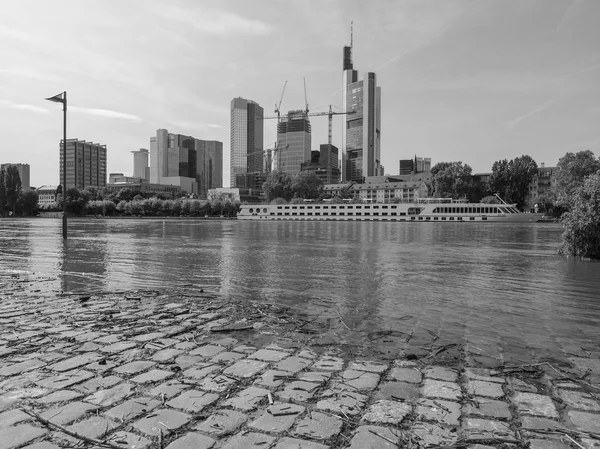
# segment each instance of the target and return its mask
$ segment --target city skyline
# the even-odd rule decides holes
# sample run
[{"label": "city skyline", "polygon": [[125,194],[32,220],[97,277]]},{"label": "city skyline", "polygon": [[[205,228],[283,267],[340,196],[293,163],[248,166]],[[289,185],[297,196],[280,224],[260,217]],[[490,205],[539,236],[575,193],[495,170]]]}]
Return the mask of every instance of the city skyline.
[{"label": "city skyline", "polygon": [[[381,161],[387,174],[395,174],[399,160],[426,153],[434,162],[463,160],[477,172],[490,171],[493,161],[528,154],[538,162],[553,165],[568,151],[590,150],[600,155],[600,32],[594,20],[600,15],[600,1],[480,0],[372,2],[368,9],[359,3],[335,1],[304,4],[278,1],[250,4],[238,1],[214,5],[203,2],[107,1],[59,1],[51,4],[35,0],[26,0],[5,5],[0,22],[1,54],[0,79],[1,161],[31,165],[31,185],[56,184],[60,164],[57,143],[62,137],[62,113],[43,99],[65,90],[69,92],[67,139],[77,137],[106,144],[109,151],[107,172],[132,172],[131,151],[147,146],[147,136],[162,128],[229,146],[229,102],[236,97],[252,98],[270,114],[288,80],[281,110],[303,109],[305,102],[302,78],[306,77],[307,97],[311,112],[326,111],[331,103],[337,112],[342,108],[341,63],[343,47],[350,44],[350,22],[354,22],[353,58],[361,73],[376,72],[378,85],[382,86],[381,113],[382,122]],[[311,118],[313,151],[327,141],[327,117]],[[344,116],[333,117],[333,145],[343,149],[341,137]],[[276,141],[276,121],[265,121],[264,142]],[[228,181],[230,161],[225,151],[223,179]],[[23,134],[28,136],[27,146],[22,145]],[[301,36],[292,42],[284,36]]]}]

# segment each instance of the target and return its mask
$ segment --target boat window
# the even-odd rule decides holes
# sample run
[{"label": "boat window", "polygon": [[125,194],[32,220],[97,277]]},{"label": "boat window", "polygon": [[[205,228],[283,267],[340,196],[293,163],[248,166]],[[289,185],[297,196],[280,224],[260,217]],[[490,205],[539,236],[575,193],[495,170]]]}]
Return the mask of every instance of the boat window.
[{"label": "boat window", "polygon": [[308,217],[309,216],[312,216],[314,214],[311,212],[307,212]]},{"label": "boat window", "polygon": [[393,209],[397,209],[397,206],[393,205],[390,207]]},{"label": "boat window", "polygon": [[341,205],[343,206],[339,206],[340,209],[345,209],[345,206]]},{"label": "boat window", "polygon": [[397,216],[397,212],[391,212],[391,216]]},{"label": "boat window", "polygon": [[330,207],[328,206],[323,206],[323,209],[327,209]]},{"label": "boat window", "polygon": [[446,219],[446,217],[441,217],[441,218],[444,222]]},{"label": "boat window", "polygon": [[482,220],[487,220],[487,218],[488,217],[484,216],[483,215]]},{"label": "boat window", "polygon": [[378,205],[374,205],[373,208],[375,209],[379,209],[379,206]]},{"label": "boat window", "polygon": [[338,207],[336,206],[331,206],[331,209],[335,209]]},{"label": "boat window", "polygon": [[295,212],[292,212],[292,216],[294,216],[299,215]]},{"label": "boat window", "polygon": [[371,212],[367,212],[363,215],[368,216],[372,215],[369,213]]},{"label": "boat window", "polygon": [[276,214],[273,212],[271,212],[270,215],[273,216]]},{"label": "boat window", "polygon": [[284,214],[285,216],[289,216],[289,212],[285,212]]},{"label": "boat window", "polygon": [[356,212],[355,216],[356,214],[356,216],[360,216],[363,214],[360,212]]},{"label": "boat window", "polygon": [[299,206],[300,209],[305,209],[305,206]]},{"label": "boat window", "polygon": [[263,213],[267,213],[267,208],[263,208]]},{"label": "boat window", "polygon": [[286,209],[286,210],[290,208],[289,206],[285,206],[284,209]]},{"label": "boat window", "polygon": [[341,216],[345,215],[345,212],[340,212],[339,215]]},{"label": "boat window", "polygon": [[280,212],[278,212],[277,215],[284,215]]},{"label": "boat window", "polygon": [[297,209],[297,206],[293,206],[291,207],[292,209],[293,210]]},{"label": "boat window", "polygon": [[378,212],[374,212],[373,215],[374,216],[379,216],[379,213]]},{"label": "boat window", "polygon": [[454,220],[454,217],[449,217],[449,220],[452,221]]},{"label": "boat window", "polygon": [[330,214],[328,212],[324,212],[323,215],[326,216]]},{"label": "boat window", "polygon": [[360,209],[363,207],[360,205],[356,205],[355,207],[356,209]]},{"label": "boat window", "polygon": [[[423,220],[423,217],[420,216],[419,218],[418,216],[419,220]],[[414,219],[414,217],[411,218]]]},{"label": "boat window", "polygon": [[475,217],[470,217],[470,220],[473,221],[475,220]]},{"label": "boat window", "polygon": [[406,216],[406,213],[404,212],[400,212],[399,215],[402,216]]},{"label": "boat window", "polygon": [[250,208],[249,211],[249,213],[253,213],[253,208]]},{"label": "boat window", "polygon": [[282,206],[277,206],[277,209],[282,209]]},{"label": "boat window", "polygon": [[382,206],[382,209],[388,209],[388,207],[389,206],[386,205]]},{"label": "boat window", "polygon": [[306,214],[304,212],[300,212],[299,215],[303,216]]},{"label": "boat window", "polygon": [[313,209],[313,206],[307,206],[307,209]]},{"label": "boat window", "polygon": [[369,205],[365,206],[364,205],[365,209],[370,209],[371,206],[367,206]]},{"label": "boat window", "polygon": [[438,217],[434,217],[434,221],[435,219],[436,221],[440,218]]},{"label": "boat window", "polygon": [[426,220],[431,220],[431,217],[426,217]]},{"label": "boat window", "polygon": [[457,219],[460,221],[464,220],[463,219],[463,217],[458,217]]},{"label": "boat window", "polygon": [[315,212],[315,215],[319,216],[322,214],[319,212]]}]

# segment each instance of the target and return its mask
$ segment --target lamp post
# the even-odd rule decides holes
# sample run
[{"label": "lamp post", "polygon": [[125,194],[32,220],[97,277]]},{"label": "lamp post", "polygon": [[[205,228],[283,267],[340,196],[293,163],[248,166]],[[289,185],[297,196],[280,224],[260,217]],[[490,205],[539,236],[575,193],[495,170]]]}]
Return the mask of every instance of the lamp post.
[{"label": "lamp post", "polygon": [[54,102],[62,103],[63,105],[63,177],[62,188],[63,194],[63,238],[67,240],[67,218],[66,195],[67,188],[66,183],[66,165],[67,157],[66,159],[67,147],[67,131],[67,92],[65,91],[62,93],[45,99]]}]

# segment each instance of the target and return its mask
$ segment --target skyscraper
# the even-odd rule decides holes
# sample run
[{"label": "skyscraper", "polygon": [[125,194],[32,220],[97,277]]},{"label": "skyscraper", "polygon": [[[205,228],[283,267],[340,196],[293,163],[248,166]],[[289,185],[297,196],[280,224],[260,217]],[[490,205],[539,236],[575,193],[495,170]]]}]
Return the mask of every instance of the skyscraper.
[{"label": "skyscraper", "polygon": [[148,162],[149,158],[149,150],[142,148],[130,152],[133,154],[133,177],[142,178],[140,179],[149,180],[149,166]]},{"label": "skyscraper", "polygon": [[197,193],[204,197],[209,189],[222,187],[222,174],[223,154],[222,142],[201,140],[190,136],[169,133],[166,129],[158,129],[155,137],[150,138],[150,182],[154,184],[170,184],[180,186],[182,190],[191,193]]},{"label": "skyscraper", "polygon": [[358,80],[358,71],[353,69],[352,54],[352,44],[343,48],[343,84],[342,88],[343,100],[343,111],[356,111],[356,114],[345,115],[345,125],[343,129],[342,168],[342,177],[344,182],[349,181],[363,182],[364,177],[382,175],[380,147],[381,135],[381,89],[377,84],[377,75],[372,72],[366,72],[362,80]]},{"label": "skyscraper", "polygon": [[[282,149],[274,153],[275,160],[274,164],[277,170],[292,174],[300,172],[302,163],[311,160],[311,125],[306,111],[302,110],[292,110],[283,118],[279,122],[277,126],[277,146]],[[281,148],[287,146],[287,148]]]},{"label": "skyscraper", "polygon": [[253,101],[238,97],[231,100],[230,131],[230,187],[236,187],[236,175],[251,173],[263,173],[264,169],[263,155],[262,150],[264,149],[263,130],[263,108]]},{"label": "skyscraper", "polygon": [[[76,139],[67,139],[66,152],[66,187],[76,187],[79,189],[84,189],[88,187],[105,188],[107,181],[107,152],[106,145],[83,141]],[[59,184],[62,184],[63,162],[63,144],[61,139],[60,146],[60,155]]]}]

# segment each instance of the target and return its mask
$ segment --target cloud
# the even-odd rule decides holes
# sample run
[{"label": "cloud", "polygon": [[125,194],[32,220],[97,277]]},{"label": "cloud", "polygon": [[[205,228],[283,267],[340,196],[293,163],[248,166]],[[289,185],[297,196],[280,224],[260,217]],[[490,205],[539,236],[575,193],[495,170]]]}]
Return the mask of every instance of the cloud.
[{"label": "cloud", "polygon": [[39,80],[58,80],[58,78],[47,73],[42,73],[36,70],[32,70],[28,68],[22,67],[12,67],[8,68],[0,68],[0,74],[4,74],[13,75],[19,77],[32,79]]},{"label": "cloud", "polygon": [[32,112],[38,113],[45,114],[49,113],[49,110],[45,108],[33,105],[27,104],[18,104],[8,100],[0,100],[0,105],[1,105],[17,109],[26,110]]},{"label": "cloud", "polygon": [[92,115],[109,118],[127,120],[138,123],[144,121],[141,117],[134,115],[110,110],[102,109],[86,108],[74,106],[69,106],[68,109],[78,113],[82,113]]},{"label": "cloud", "polygon": [[194,10],[189,8],[185,9],[173,5],[161,4],[161,7],[154,12],[164,18],[186,23],[202,33],[224,36],[235,34],[240,35],[269,35],[272,31],[272,26],[265,22],[244,17],[230,12],[215,10]]},{"label": "cloud", "polygon": [[0,25],[0,35],[6,36],[10,38],[20,40],[25,42],[34,43],[38,43],[37,39],[36,39],[31,35],[22,31],[9,28],[3,25]]},{"label": "cloud", "polygon": [[222,125],[214,124],[208,124],[208,127],[213,128],[222,128]]},{"label": "cloud", "polygon": [[541,112],[551,107],[557,100],[549,100],[537,106],[532,110],[527,113],[506,122],[507,127],[512,128],[516,125],[523,120]]}]

